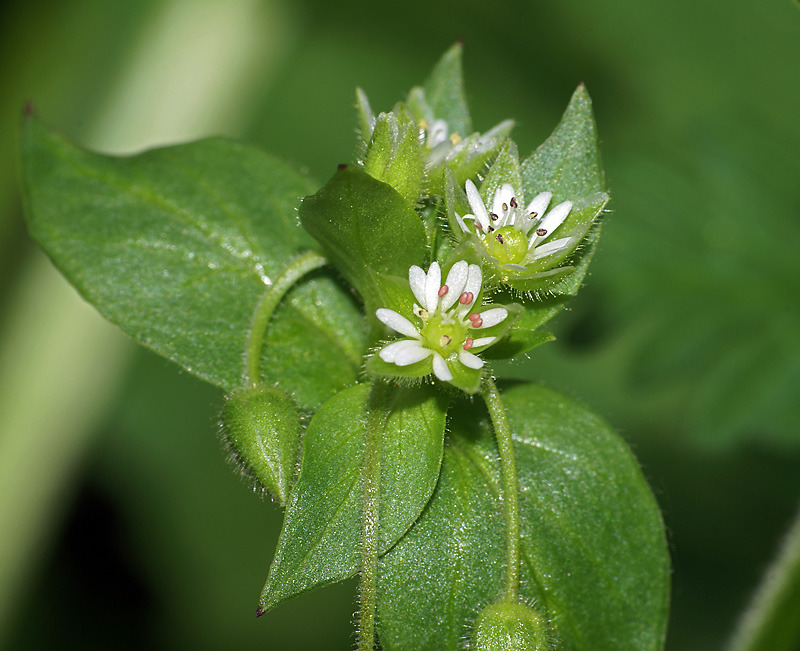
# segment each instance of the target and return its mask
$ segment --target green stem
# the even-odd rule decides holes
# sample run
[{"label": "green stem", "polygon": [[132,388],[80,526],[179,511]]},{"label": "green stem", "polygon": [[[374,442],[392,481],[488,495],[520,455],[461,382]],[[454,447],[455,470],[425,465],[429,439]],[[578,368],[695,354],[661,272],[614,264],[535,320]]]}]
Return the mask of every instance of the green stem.
[{"label": "green stem", "polygon": [[382,437],[389,411],[388,403],[389,385],[378,381],[373,384],[367,410],[363,471],[363,518],[362,557],[359,594],[360,608],[358,628],[358,651],[373,651],[375,641],[376,623],[377,575],[377,562],[379,551],[379,500],[381,467],[380,458]]},{"label": "green stem", "polygon": [[793,651],[799,648],[800,638],[800,511],[785,539],[779,554],[768,569],[748,609],[743,615],[728,647],[728,651]]},{"label": "green stem", "polygon": [[511,431],[506,412],[498,389],[491,377],[484,377],[482,395],[487,406],[497,441],[500,458],[506,532],[507,561],[504,593],[503,597],[505,601],[516,603],[519,598],[520,535],[519,495],[516,465]]},{"label": "green stem", "polygon": [[310,251],[301,255],[291,262],[271,286],[264,293],[256,309],[247,348],[246,361],[246,376],[248,385],[255,386],[260,382],[260,359],[267,327],[275,309],[285,295],[304,275],[326,264],[327,260],[315,251]]}]

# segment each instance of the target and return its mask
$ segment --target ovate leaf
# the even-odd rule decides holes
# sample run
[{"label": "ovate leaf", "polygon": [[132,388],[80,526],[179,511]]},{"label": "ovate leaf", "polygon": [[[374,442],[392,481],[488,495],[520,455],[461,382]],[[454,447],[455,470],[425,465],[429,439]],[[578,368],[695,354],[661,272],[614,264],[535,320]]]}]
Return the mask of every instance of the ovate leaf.
[{"label": "ovate leaf", "polygon": [[[301,472],[290,498],[278,546],[260,602],[260,607],[266,610],[291,597],[320,585],[343,579],[354,574],[359,566],[361,552],[363,500],[362,470],[370,385],[362,384],[344,390],[336,394],[319,409],[310,424],[304,440]],[[446,403],[430,386],[414,389],[395,389],[389,402],[390,414],[383,432],[378,433],[381,439],[379,518],[379,544],[381,552],[385,551],[401,537],[418,517],[433,492],[440,471],[445,423]]]},{"label": "ovate leaf", "polygon": [[464,89],[462,63],[462,48],[461,44],[456,44],[445,53],[434,68],[423,87],[425,96],[434,116],[447,122],[450,133],[457,133],[463,138],[472,133],[471,121]]},{"label": "ovate leaf", "polygon": [[[316,245],[297,223],[298,200],[314,187],[306,178],[258,149],[218,138],[154,150],[124,158],[99,155],[80,149],[33,120],[27,120],[23,135],[23,171],[29,229],[57,266],[91,304],[133,338],[200,377],[229,391],[242,385],[244,355],[254,311],[262,295],[298,254]],[[285,381],[302,407],[312,408],[338,388],[354,380],[359,361],[352,353],[364,346],[363,326],[357,308],[340,285],[319,274],[310,287],[298,288],[274,318],[285,321],[284,327],[273,321],[267,342],[296,363],[278,373],[268,366],[262,370],[267,382]],[[311,321],[320,325],[325,346],[310,346],[294,334]],[[332,377],[315,372],[324,365],[336,366],[343,371]],[[316,304],[317,294],[337,297]],[[323,324],[338,324],[335,332]]]},{"label": "ovate leaf", "polygon": [[409,203],[389,185],[375,179],[359,168],[347,167],[339,170],[320,191],[304,200],[300,209],[300,217],[303,225],[312,236],[320,242],[329,258],[356,289],[364,300],[368,317],[378,323],[373,314],[380,307],[392,307],[391,300],[393,293],[384,287],[382,279],[387,276],[407,277],[409,266],[423,264],[426,253],[426,239],[423,224]]},{"label": "ovate leaf", "polygon": [[[564,651],[658,651],[663,645],[668,605],[669,563],[663,526],[657,506],[633,456],[618,436],[596,415],[568,398],[541,386],[523,385],[503,393],[514,438],[520,485],[522,557],[521,598],[551,617],[553,632]],[[424,514],[400,542],[383,557],[380,569],[379,604],[381,642],[387,651],[422,649],[461,650],[477,612],[500,596],[505,564],[504,528],[497,451],[486,412],[478,402],[454,408],[440,482]]]}]

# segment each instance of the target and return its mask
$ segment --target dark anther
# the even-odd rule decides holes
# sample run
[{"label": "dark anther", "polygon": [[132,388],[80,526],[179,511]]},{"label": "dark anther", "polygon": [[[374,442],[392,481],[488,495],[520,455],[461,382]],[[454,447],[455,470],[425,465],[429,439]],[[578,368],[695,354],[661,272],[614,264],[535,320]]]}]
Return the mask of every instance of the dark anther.
[{"label": "dark anther", "polygon": [[518,204],[515,198],[516,197],[512,197],[510,201],[510,205],[514,208],[518,208]]},{"label": "dark anther", "polygon": [[488,228],[488,232],[493,232],[495,230],[493,226],[490,225]]},{"label": "dark anther", "polygon": [[504,212],[508,211],[508,204],[504,203],[502,205],[502,209]]},{"label": "dark anther", "polygon": [[499,217],[498,216],[496,213],[490,213],[490,217],[492,221],[497,221]]},{"label": "dark anther", "polygon": [[538,236],[542,237],[546,235],[548,231],[547,230],[543,228],[540,228],[536,230],[537,237]]},{"label": "dark anther", "polygon": [[538,217],[538,213],[536,211],[532,211],[529,215],[530,219],[534,219]]},{"label": "dark anther", "polygon": [[503,240],[502,234],[497,233],[496,238],[502,245],[504,243]]}]

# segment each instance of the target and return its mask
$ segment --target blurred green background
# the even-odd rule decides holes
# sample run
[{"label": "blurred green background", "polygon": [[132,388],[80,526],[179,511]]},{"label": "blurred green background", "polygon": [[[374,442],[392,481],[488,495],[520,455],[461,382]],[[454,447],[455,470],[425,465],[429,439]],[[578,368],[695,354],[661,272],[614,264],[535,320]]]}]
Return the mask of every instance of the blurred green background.
[{"label": "blurred green background", "polygon": [[425,76],[438,57],[458,38],[464,41],[467,90],[478,130],[514,116],[520,151],[530,152],[551,132],[577,83],[585,81],[594,100],[613,208],[584,290],[554,326],[559,340],[502,369],[509,376],[539,380],[579,398],[604,415],[633,446],[664,510],[674,561],[674,591],[668,650],[720,649],[796,509],[800,488],[800,263],[800,7],[791,0],[678,0],[644,3],[637,0],[482,3],[470,0],[389,4],[311,0],[85,0],[14,2],[0,8],[0,578],[0,649],[349,649],[355,584],[333,586],[297,599],[256,621],[254,610],[281,522],[278,509],[258,499],[226,464],[215,430],[220,393],[125,340],[76,297],[25,234],[18,187],[17,138],[21,107],[31,99],[45,120],[82,144],[117,154],[218,133],[252,140],[324,181],[340,162],[352,160],[355,140],[354,87],[363,86],[376,109],[387,109]]}]

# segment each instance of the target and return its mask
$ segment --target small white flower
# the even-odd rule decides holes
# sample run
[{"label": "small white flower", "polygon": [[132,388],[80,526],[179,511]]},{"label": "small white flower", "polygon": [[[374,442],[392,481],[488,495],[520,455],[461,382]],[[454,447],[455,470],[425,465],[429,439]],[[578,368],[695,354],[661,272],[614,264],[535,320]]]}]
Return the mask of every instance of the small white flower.
[{"label": "small white flower", "polygon": [[[467,181],[466,186],[467,199],[473,212],[464,216],[455,215],[458,224],[465,233],[477,233],[490,255],[506,268],[525,270],[526,265],[569,248],[575,244],[575,237],[549,238],[565,220],[574,206],[571,201],[565,201],[546,212],[552,198],[552,192],[539,193],[525,208],[518,204],[514,188],[508,183],[502,185],[495,193],[491,211],[488,210],[473,181]],[[471,220],[472,224],[468,225],[466,220]]]},{"label": "small white flower", "polygon": [[425,159],[426,166],[429,170],[442,167],[455,159],[463,157],[462,164],[493,151],[511,129],[514,121],[507,120],[497,125],[489,131],[483,134],[476,133],[466,137],[451,131],[447,121],[440,119],[434,119],[427,121],[423,119],[418,124],[420,130],[419,137]]},{"label": "small white flower", "polygon": [[417,265],[409,268],[409,284],[417,303],[413,307],[414,322],[395,311],[387,308],[379,308],[375,314],[380,321],[406,338],[388,344],[379,351],[379,358],[385,362],[402,367],[414,364],[432,356],[433,373],[441,381],[453,381],[452,365],[459,364],[471,369],[481,369],[485,362],[475,354],[496,342],[495,336],[477,337],[479,331],[497,325],[506,319],[508,312],[504,307],[481,306],[482,311],[477,311],[474,306],[482,288],[482,272],[478,265],[459,260],[449,271],[446,281],[442,285],[440,265],[436,262],[432,263],[427,273]]}]

